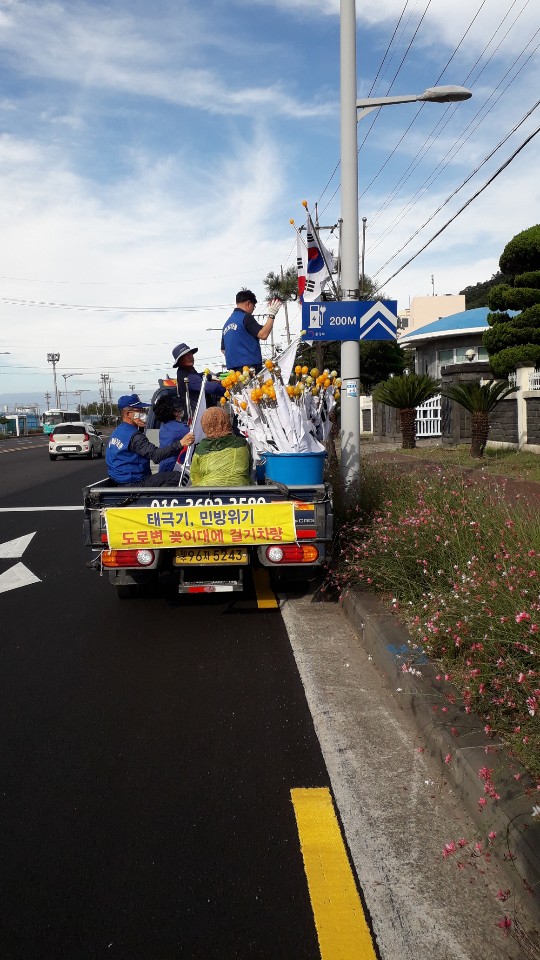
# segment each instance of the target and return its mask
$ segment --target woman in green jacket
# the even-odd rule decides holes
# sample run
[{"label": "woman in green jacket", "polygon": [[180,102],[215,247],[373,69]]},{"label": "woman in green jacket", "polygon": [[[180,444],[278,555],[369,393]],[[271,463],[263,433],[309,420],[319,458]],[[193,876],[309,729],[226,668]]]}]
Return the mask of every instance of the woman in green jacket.
[{"label": "woman in green jacket", "polygon": [[230,418],[220,407],[213,407],[206,410],[201,419],[201,426],[207,438],[199,442],[193,456],[190,471],[191,486],[227,487],[232,486],[244,486],[252,484],[250,448],[245,438],[233,434]]}]

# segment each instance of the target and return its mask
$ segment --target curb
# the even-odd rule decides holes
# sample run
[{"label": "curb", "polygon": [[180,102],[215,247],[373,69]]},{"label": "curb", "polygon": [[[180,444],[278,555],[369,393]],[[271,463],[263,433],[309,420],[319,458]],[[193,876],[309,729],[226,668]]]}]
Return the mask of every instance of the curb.
[{"label": "curb", "polygon": [[[363,646],[387,680],[390,689],[404,710],[411,715],[429,752],[441,762],[445,777],[482,835],[493,829],[504,843],[496,843],[489,849],[501,866],[516,897],[523,909],[540,925],[540,819],[531,820],[532,808],[540,799],[534,783],[523,766],[509,756],[502,741],[487,736],[478,717],[466,713],[457,688],[442,679],[437,681],[439,671],[418,646],[412,646],[409,633],[393,614],[387,611],[377,596],[368,592],[350,591],[344,595],[341,604],[345,614],[358,635]],[[500,799],[488,799],[483,811],[477,800],[484,795],[484,780],[478,775],[481,767],[493,769],[493,782]],[[403,671],[404,665],[410,665],[414,672]],[[444,759],[449,753],[453,759],[447,764]],[[446,696],[455,697],[455,704],[450,703]],[[515,774],[520,774],[520,782],[515,781]]]}]

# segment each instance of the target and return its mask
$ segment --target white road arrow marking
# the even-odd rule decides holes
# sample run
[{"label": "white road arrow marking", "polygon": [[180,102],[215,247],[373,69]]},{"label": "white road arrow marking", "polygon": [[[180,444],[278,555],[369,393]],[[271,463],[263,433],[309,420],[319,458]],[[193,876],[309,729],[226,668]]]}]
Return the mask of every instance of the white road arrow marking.
[{"label": "white road arrow marking", "polygon": [[21,587],[35,583],[40,582],[40,578],[36,577],[23,563],[19,562],[14,566],[0,576],[0,593],[6,592]]},{"label": "white road arrow marking", "polygon": [[[35,576],[21,561],[0,575],[0,593],[7,592],[34,583],[41,582],[40,578]],[[35,534],[35,532],[6,542],[0,545],[0,559],[21,558]]]},{"label": "white road arrow marking", "polygon": [[9,558],[21,558],[24,552],[35,535],[35,532],[6,542],[0,545],[0,558],[4,559]]}]

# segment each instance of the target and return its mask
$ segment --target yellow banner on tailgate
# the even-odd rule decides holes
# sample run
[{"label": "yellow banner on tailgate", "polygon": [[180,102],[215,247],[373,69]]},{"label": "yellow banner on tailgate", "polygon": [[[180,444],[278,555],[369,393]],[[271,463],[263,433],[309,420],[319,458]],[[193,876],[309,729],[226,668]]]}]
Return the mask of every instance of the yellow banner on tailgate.
[{"label": "yellow banner on tailgate", "polygon": [[290,502],[244,505],[159,507],[161,508],[141,507],[109,508],[104,510],[109,548],[119,550],[137,547],[163,548],[170,547],[188,547],[210,545],[260,545],[295,541],[294,503]]}]

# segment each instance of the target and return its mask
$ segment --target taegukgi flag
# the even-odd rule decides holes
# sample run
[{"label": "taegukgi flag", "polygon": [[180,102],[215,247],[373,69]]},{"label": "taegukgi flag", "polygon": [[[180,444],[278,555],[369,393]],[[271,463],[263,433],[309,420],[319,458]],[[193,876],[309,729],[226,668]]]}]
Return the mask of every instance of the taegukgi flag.
[{"label": "taegukgi flag", "polygon": [[335,262],[332,255],[323,244],[314,228],[311,216],[308,216],[307,231],[307,274],[305,290],[303,296],[303,302],[311,302],[317,300],[321,297],[323,288],[329,280],[335,266]]}]

